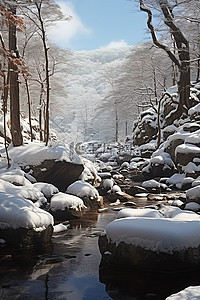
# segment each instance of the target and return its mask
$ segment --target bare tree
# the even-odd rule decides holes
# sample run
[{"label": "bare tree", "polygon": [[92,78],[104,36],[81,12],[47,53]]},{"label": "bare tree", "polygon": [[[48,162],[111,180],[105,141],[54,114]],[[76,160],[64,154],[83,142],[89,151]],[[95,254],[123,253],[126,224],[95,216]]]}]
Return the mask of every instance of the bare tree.
[{"label": "bare tree", "polygon": [[140,0],[140,9],[148,14],[148,18],[147,23],[149,29],[152,37],[152,39],[155,45],[166,52],[171,60],[178,68],[180,76],[179,77],[178,85],[179,99],[179,103],[177,112],[180,114],[190,108],[190,62],[189,41],[185,37],[183,33],[174,21],[174,17],[173,8],[170,4],[170,1],[164,0],[159,0],[158,3],[164,18],[164,22],[167,27],[170,31],[171,35],[172,35],[177,48],[178,55],[175,54],[168,46],[164,44],[159,41],[156,34],[155,29],[152,23],[152,10],[146,5],[145,5],[143,0]]},{"label": "bare tree", "polygon": [[[19,55],[17,47],[16,26],[17,25],[11,22],[9,25],[9,49],[11,57],[10,56],[9,63],[9,69],[10,77],[9,75],[10,81],[9,79],[10,87],[10,115],[11,131],[13,146],[19,146],[23,144],[23,140],[20,123],[20,109],[19,94],[18,67],[15,59],[19,59]],[[16,1],[13,1],[9,6],[9,8],[10,12],[14,15],[16,15]]]}]

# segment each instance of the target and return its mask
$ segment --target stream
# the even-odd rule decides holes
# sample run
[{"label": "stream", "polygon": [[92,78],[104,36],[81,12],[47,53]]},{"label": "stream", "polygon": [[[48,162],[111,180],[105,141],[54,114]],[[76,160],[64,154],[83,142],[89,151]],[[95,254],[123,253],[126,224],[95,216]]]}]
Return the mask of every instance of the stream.
[{"label": "stream", "polygon": [[[107,224],[116,218],[117,211],[109,207],[108,211],[100,213],[90,210],[80,219],[70,221],[68,230],[61,234],[54,235],[50,244],[38,249],[14,249],[6,250],[2,248],[0,251],[0,300],[22,300],[92,300],[110,299],[129,300],[139,300],[152,299],[163,300],[170,295],[179,291],[191,285],[200,285],[200,279],[199,272],[194,272],[179,274],[164,274],[148,273],[137,270],[132,271],[111,269],[101,263],[101,257],[98,247],[98,237],[105,228]],[[137,206],[144,206],[147,204],[145,199],[137,199]]]}]

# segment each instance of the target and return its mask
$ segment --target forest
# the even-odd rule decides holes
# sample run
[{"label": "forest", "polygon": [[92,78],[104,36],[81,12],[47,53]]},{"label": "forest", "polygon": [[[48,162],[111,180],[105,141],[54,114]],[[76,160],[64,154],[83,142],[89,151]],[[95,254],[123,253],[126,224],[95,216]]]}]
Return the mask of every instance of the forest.
[{"label": "forest", "polygon": [[0,298],[7,300],[15,295],[17,299],[54,299],[54,296],[72,300],[85,299],[93,300],[94,292],[99,294],[99,299],[199,299],[200,291],[199,271],[200,267],[200,66],[200,0],[127,0],[137,4],[140,12],[146,16],[146,30],[147,40],[139,44],[117,48],[76,51],[60,49],[51,39],[51,32],[58,21],[71,22],[73,15],[64,14],[58,2],[51,0],[0,0],[0,95],[1,99],[0,122]]}]

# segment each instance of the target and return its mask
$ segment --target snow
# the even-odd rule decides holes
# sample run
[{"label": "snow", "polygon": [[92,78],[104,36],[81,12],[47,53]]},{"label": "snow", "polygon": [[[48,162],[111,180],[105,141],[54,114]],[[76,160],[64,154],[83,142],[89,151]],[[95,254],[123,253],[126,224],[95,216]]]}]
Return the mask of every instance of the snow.
[{"label": "snow", "polygon": [[[51,146],[46,146],[40,142],[36,141],[34,141],[34,142],[17,147],[10,147],[9,150],[9,154],[11,158],[13,163],[16,163],[21,166],[33,165],[34,166],[40,165],[44,160],[51,160],[51,159],[70,162],[71,161],[70,156],[70,149],[65,145],[61,143],[53,143],[49,145]],[[80,163],[78,156],[73,158],[73,162],[78,162]]]},{"label": "snow", "polygon": [[186,288],[182,291],[177,293],[170,296],[165,299],[168,300],[200,300],[200,286],[191,286]]},{"label": "snow", "polygon": [[200,185],[196,185],[198,186],[195,186],[190,189],[186,191],[186,197],[189,199],[191,200],[189,201],[194,200],[195,202],[195,199],[199,198],[200,192]]},{"label": "snow", "polygon": [[38,191],[39,192],[43,193],[44,196],[48,198],[52,197],[55,194],[59,192],[58,188],[57,188],[53,185],[48,183],[38,182],[36,183],[34,183],[33,186],[34,190]]},{"label": "snow", "polygon": [[0,190],[5,193],[22,197],[29,200],[36,201],[40,199],[38,198],[45,196],[39,191],[33,189],[35,188],[29,187],[22,187],[16,186],[10,183],[0,179]]},{"label": "snow", "polygon": [[200,111],[200,104],[197,104],[197,105],[189,109],[188,113],[190,116],[194,114],[194,113],[198,113],[199,115]]},{"label": "snow", "polygon": [[128,217],[115,220],[107,225],[106,230],[106,234],[108,238],[114,243],[119,244],[120,242],[124,242],[135,246],[139,246],[145,249],[157,252],[169,253],[171,254],[175,251],[185,250],[191,247],[194,248],[200,246],[200,216],[196,219],[192,218],[188,220],[185,214],[185,220],[181,219],[167,218],[154,218],[154,219],[146,217]]},{"label": "snow", "polygon": [[0,179],[1,179],[8,182],[12,183],[19,186],[26,186],[31,187],[32,185],[30,181],[24,176],[26,176],[25,172],[19,169],[7,170],[4,169],[2,174],[0,174]]},{"label": "snow", "polygon": [[61,223],[59,224],[58,224],[54,226],[53,227],[53,232],[55,233],[59,233],[67,230],[69,226],[70,225],[65,225]]},{"label": "snow", "polygon": [[87,197],[93,200],[94,199],[99,199],[99,194],[96,188],[94,187],[89,183],[79,180],[73,183],[67,188],[66,193],[72,194],[77,196],[81,198],[83,197]]},{"label": "snow", "polygon": [[60,192],[59,192],[51,198],[50,209],[53,211],[69,209],[73,209],[77,211],[80,211],[86,207],[84,204],[82,199],[76,196]]},{"label": "snow", "polygon": [[200,204],[199,204],[195,202],[190,202],[186,204],[184,209],[194,211],[194,212],[197,211],[195,212],[200,211]]},{"label": "snow", "polygon": [[200,246],[200,215],[197,214],[188,210],[184,211],[177,207],[161,205],[159,210],[148,208],[137,209],[127,208],[123,209],[118,212],[117,219],[108,224],[106,228],[106,235],[112,242],[118,245],[121,241],[135,246],[139,246],[145,249],[157,252],[172,253],[177,250],[180,251],[192,247],[194,248]]},{"label": "snow", "polygon": [[167,179],[166,183],[170,185],[175,185],[182,182],[184,180],[185,176],[185,174],[183,174],[175,173],[175,174],[171,176],[171,177]]},{"label": "snow", "polygon": [[22,227],[25,228],[31,228],[38,231],[43,230],[48,226],[54,224],[53,216],[47,212],[37,207],[30,201],[24,199],[18,195],[14,195],[10,194],[0,191],[0,229],[12,228],[14,229]]},{"label": "snow", "polygon": [[189,173],[191,174],[196,172],[199,171],[200,171],[200,165],[198,166],[194,163],[193,162],[189,162],[186,166],[182,166],[182,169],[186,174]]},{"label": "snow", "polygon": [[159,188],[160,187],[160,183],[153,179],[145,181],[142,183],[142,187],[147,188],[157,188],[158,187]]},{"label": "snow", "polygon": [[112,189],[114,184],[114,180],[112,179],[107,179],[103,180],[103,188],[108,189],[106,190],[111,190]]},{"label": "snow", "polygon": [[161,213],[158,211],[150,208],[138,209],[129,208],[125,208],[121,210],[120,210],[117,215],[117,218],[134,217],[140,217],[155,218],[159,218],[163,217]]},{"label": "snow", "polygon": [[197,146],[192,144],[182,144],[178,146],[177,145],[175,152],[176,157],[177,155],[177,153],[194,153],[199,154],[200,152],[200,147]]}]

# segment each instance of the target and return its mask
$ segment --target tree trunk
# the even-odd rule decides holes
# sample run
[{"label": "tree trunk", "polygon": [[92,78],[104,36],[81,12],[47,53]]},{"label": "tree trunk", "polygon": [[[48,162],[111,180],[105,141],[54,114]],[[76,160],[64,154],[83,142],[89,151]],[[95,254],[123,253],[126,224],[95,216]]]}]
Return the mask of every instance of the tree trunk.
[{"label": "tree trunk", "polygon": [[[10,115],[11,131],[13,146],[20,146],[23,144],[23,140],[20,123],[20,114],[19,93],[19,89],[18,72],[18,68],[16,64],[11,60],[9,61],[10,79]],[[9,49],[11,53],[13,59],[14,59],[19,57],[17,49],[16,36],[16,27],[14,24],[10,24],[9,27]],[[16,6],[12,6],[11,5],[10,10],[15,16],[16,12]]]},{"label": "tree trunk", "polygon": [[32,128],[31,115],[31,104],[30,95],[28,81],[26,77],[25,79],[25,83],[27,94],[28,104],[29,120],[30,133],[31,137],[31,143],[33,140],[33,132]]},{"label": "tree trunk", "polygon": [[40,3],[36,3],[36,5],[38,13],[38,18],[40,23],[41,29],[40,27],[41,33],[43,46],[44,50],[45,62],[45,67],[46,79],[45,77],[46,85],[46,112],[44,126],[44,140],[46,144],[47,145],[48,145],[49,137],[49,113],[50,95],[50,88],[49,71],[49,67],[48,48],[46,42],[46,34],[44,24],[41,13],[42,1]]}]

